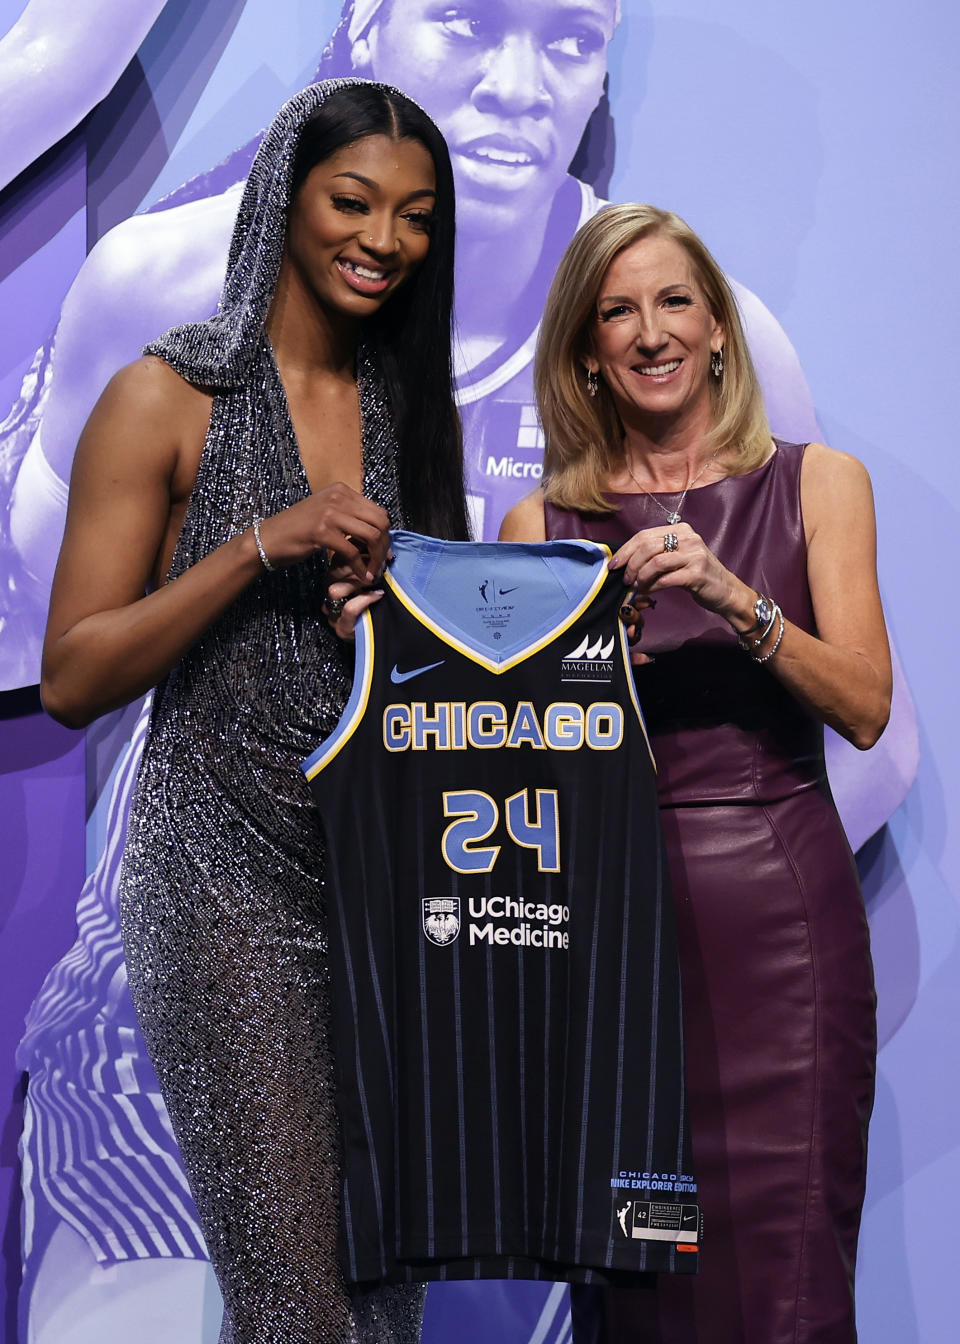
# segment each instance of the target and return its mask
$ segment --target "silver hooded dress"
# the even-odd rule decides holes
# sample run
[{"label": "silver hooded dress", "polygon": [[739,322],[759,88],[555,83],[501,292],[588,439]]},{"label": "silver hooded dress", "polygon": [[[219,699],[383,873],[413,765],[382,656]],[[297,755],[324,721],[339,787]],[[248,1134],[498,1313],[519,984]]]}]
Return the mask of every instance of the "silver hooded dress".
[{"label": "silver hooded dress", "polygon": [[[319,607],[326,587],[326,557],[299,565],[258,577],[158,686],[131,817],[120,892],[124,946],[134,1003],[179,1143],[225,1307],[220,1344],[406,1344],[419,1339],[424,1291],[417,1286],[346,1290],[335,1261],[339,1189],[338,1144],[330,1045],[323,837],[299,763],[336,724],[349,688],[349,655],[331,633]],[[305,119],[346,80],[311,86],[285,105],[265,136],[242,197],[217,316],[207,322],[174,328],[149,348],[188,381],[216,392],[202,458],[169,576],[175,577],[250,524],[254,515],[271,516],[303,498],[309,489],[264,323],[282,255],[295,143]],[[357,361],[362,425],[364,491],[402,525],[390,414],[374,356],[361,347]]]}]

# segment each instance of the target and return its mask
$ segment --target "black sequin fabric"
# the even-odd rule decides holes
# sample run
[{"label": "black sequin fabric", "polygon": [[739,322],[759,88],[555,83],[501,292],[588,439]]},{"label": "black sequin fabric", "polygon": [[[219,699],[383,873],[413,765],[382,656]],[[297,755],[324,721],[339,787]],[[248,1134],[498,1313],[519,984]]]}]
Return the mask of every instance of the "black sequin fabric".
[{"label": "black sequin fabric", "polygon": [[[179,1143],[225,1306],[219,1344],[411,1344],[421,1337],[422,1287],[345,1288],[336,1264],[339,1170],[329,1007],[323,837],[299,763],[337,723],[349,688],[349,654],[330,631],[320,609],[326,583],[326,557],[261,576],[204,635],[158,688],[130,822],[120,898],[126,960],[134,1003]],[[148,350],[216,393],[201,463],[172,566],[171,580],[252,522],[294,504],[309,490],[264,323],[283,247],[293,149],[300,124],[331,90],[351,81],[333,81],[306,89],[283,108],[261,147],[241,204],[220,310],[211,322],[175,328]],[[357,367],[363,434],[364,491],[402,525],[390,414],[374,356],[361,347]]]}]

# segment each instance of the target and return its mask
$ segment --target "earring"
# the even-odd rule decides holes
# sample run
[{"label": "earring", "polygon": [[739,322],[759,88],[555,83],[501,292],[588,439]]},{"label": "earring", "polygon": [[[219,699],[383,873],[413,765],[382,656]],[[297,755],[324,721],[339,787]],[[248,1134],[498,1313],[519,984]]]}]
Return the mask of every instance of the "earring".
[{"label": "earring", "polygon": [[722,376],[724,366],[722,348],[712,353],[711,357],[710,366],[712,374],[719,380]]},{"label": "earring", "polygon": [[586,383],[588,394],[592,397],[597,397],[599,386],[599,379],[597,371],[592,370],[588,370],[586,376]]}]

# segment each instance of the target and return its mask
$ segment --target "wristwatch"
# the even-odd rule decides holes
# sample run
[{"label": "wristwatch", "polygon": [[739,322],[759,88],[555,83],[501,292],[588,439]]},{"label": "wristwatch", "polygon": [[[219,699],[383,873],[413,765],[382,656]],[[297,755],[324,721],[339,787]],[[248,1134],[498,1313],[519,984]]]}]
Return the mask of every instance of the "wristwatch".
[{"label": "wristwatch", "polygon": [[[756,620],[755,624],[738,635],[738,640],[743,648],[749,649],[751,645],[749,637],[755,635],[762,630],[766,631],[773,621],[776,607],[771,598],[761,594],[757,598],[753,609]],[[753,641],[753,643],[759,644],[761,640]]]},{"label": "wristwatch", "polygon": [[756,620],[754,625],[739,634],[741,638],[754,634],[769,624],[773,618],[775,607],[771,599],[763,595],[758,595],[753,609]]},{"label": "wristwatch", "polygon": [[754,606],[754,614],[756,618],[756,623],[749,633],[767,625],[772,621],[775,609],[775,605],[769,597],[760,594]]}]

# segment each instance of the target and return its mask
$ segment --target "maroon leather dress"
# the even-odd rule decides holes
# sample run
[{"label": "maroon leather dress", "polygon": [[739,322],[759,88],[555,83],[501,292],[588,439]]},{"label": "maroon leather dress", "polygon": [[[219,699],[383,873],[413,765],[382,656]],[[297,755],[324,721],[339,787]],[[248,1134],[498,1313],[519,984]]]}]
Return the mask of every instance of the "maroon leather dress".
[{"label": "maroon leather dress", "polygon": [[[705,1223],[700,1276],[660,1276],[656,1290],[582,1290],[574,1304],[577,1343],[662,1344],[851,1344],[856,1340],[853,1285],[875,1067],[875,1002],[867,925],[855,865],[826,783],[820,728],[766,668],[741,651],[728,624],[676,590],[657,594],[657,609],[647,612],[642,646],[656,661],[636,668],[636,680],[658,766],[659,792],[678,915],[692,1140]],[[815,633],[800,504],[801,445],[779,443],[775,454],[758,470],[689,491],[682,515],[727,567],[755,589],[779,601],[788,620]],[[618,512],[607,516],[578,515],[546,506],[547,538],[586,537],[617,546],[640,529],[667,523],[654,498],[630,493],[613,497]]]}]

